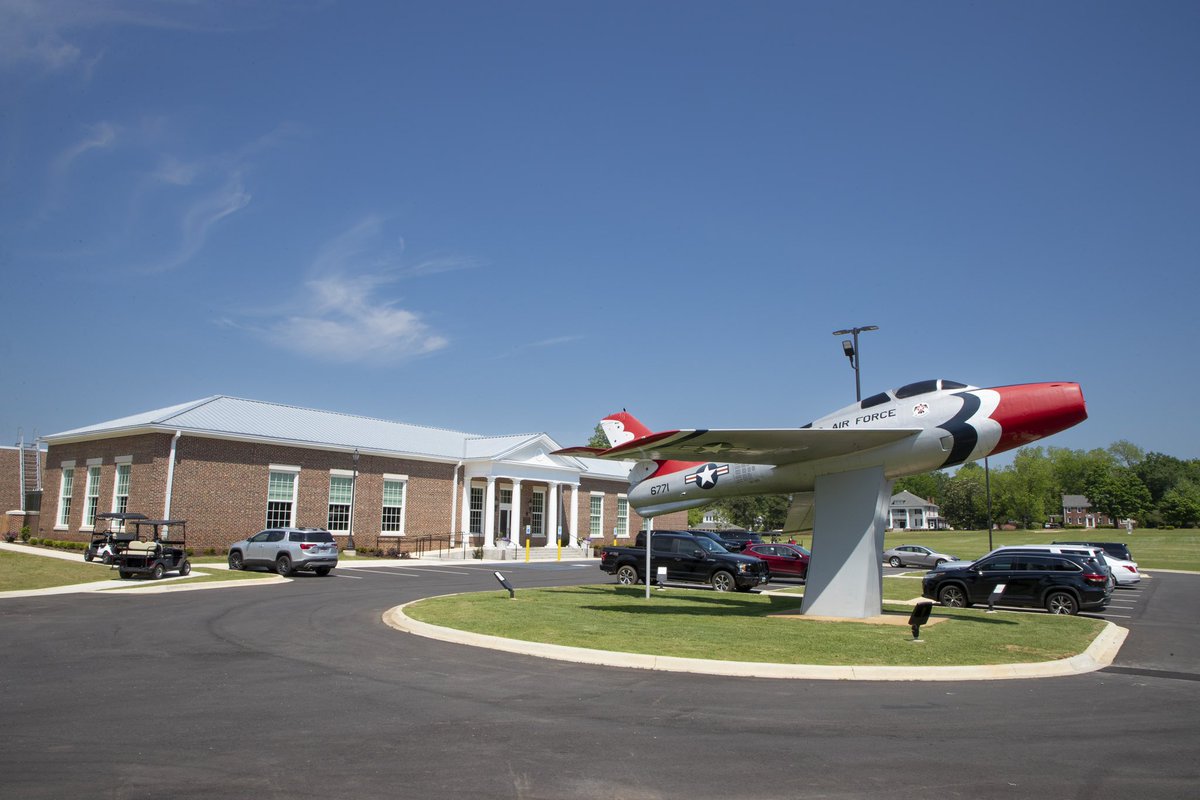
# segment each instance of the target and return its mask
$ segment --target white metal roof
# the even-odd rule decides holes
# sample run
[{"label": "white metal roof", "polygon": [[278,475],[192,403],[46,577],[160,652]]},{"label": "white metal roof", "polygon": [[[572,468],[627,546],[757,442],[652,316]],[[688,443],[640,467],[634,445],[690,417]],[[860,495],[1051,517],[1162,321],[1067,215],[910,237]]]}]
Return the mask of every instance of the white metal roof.
[{"label": "white metal roof", "polygon": [[[393,456],[414,456],[444,460],[484,460],[498,458],[519,448],[525,443],[544,439],[555,450],[559,446],[545,433],[489,436],[414,425],[367,417],[219,395],[41,437],[50,444],[148,432],[183,432],[187,434],[360,451]],[[575,458],[589,475],[608,478],[628,477],[630,463]]]}]

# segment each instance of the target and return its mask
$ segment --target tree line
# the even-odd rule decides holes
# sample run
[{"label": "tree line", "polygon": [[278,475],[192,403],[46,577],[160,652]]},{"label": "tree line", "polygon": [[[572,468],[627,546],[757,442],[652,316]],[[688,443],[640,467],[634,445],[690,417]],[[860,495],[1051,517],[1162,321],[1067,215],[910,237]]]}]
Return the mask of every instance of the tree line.
[{"label": "tree line", "polygon": [[[1148,453],[1124,439],[1103,449],[1081,450],[1042,446],[1019,448],[1011,465],[990,470],[992,517],[996,524],[1012,523],[1022,528],[1040,528],[1047,522],[1062,515],[1062,495],[1081,495],[1088,498],[1094,511],[1107,515],[1116,525],[1125,518],[1133,518],[1139,527],[1197,527],[1200,523],[1200,459],[1183,460],[1157,452]],[[941,470],[897,479],[892,492],[908,491],[938,505],[941,518],[956,529],[979,529],[988,527],[987,481],[982,463],[974,462],[960,466],[954,474]],[[706,511],[715,509],[722,520],[748,529],[769,530],[782,528],[790,499],[786,494],[725,499],[689,513],[689,524],[699,524]]]}]

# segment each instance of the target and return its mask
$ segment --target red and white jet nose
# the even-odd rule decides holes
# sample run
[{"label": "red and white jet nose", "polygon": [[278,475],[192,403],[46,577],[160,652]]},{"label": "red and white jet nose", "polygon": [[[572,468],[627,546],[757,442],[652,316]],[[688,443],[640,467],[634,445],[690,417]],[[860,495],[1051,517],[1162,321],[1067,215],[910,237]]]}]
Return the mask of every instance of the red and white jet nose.
[{"label": "red and white jet nose", "polygon": [[1055,382],[1017,385],[993,388],[1000,398],[997,407],[989,416],[1001,426],[1001,436],[992,454],[1019,447],[1074,426],[1088,417],[1080,385],[1076,383]]}]

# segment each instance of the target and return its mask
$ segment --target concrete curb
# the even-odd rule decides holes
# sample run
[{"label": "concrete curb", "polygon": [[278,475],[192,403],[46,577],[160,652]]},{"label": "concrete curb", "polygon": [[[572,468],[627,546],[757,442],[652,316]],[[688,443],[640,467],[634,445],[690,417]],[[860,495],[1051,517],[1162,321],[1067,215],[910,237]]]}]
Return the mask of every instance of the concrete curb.
[{"label": "concrete curb", "polygon": [[1084,652],[1070,658],[1047,662],[996,665],[921,667],[802,665],[720,661],[608,651],[515,640],[436,626],[414,620],[403,612],[410,603],[391,608],[382,615],[383,622],[396,630],[442,641],[537,657],[595,665],[739,677],[780,678],[818,680],[902,681],[952,681],[1018,679],[1069,676],[1099,670],[1111,664],[1128,634],[1128,630],[1109,622]]}]

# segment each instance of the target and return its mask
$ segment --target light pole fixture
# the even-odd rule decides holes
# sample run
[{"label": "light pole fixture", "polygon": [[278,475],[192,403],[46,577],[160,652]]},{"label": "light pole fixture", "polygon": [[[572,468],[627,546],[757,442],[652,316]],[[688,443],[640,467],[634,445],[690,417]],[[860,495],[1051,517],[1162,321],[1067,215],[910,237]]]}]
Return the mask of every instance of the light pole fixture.
[{"label": "light pole fixture", "polygon": [[353,535],[353,526],[355,499],[357,485],[359,453],[356,447],[353,452],[353,471],[348,526],[348,537],[346,545],[346,549],[352,552],[356,550]]},{"label": "light pole fixture", "polygon": [[861,401],[860,360],[858,338],[860,332],[879,330],[877,326],[872,325],[834,331],[833,336],[853,335],[853,340],[842,340],[842,346],[843,350],[855,372],[856,394],[856,400]]}]

